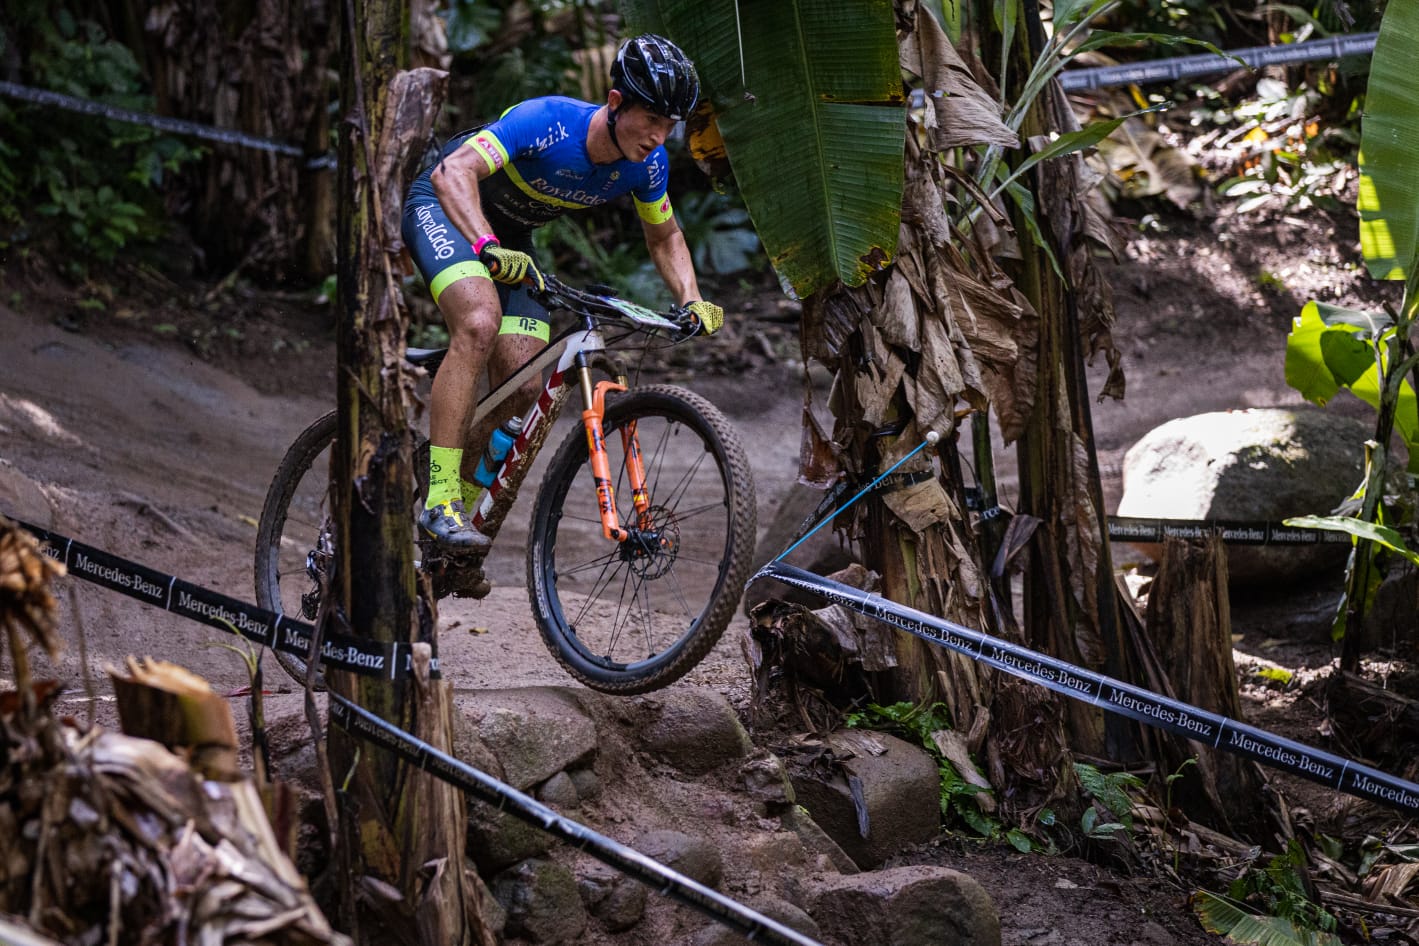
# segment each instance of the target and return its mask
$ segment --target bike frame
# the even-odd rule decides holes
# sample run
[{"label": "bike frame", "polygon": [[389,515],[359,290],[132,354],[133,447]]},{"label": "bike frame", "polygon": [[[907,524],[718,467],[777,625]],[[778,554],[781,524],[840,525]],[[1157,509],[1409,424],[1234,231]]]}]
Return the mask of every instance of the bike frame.
[{"label": "bike frame", "polygon": [[[584,400],[582,416],[588,442],[589,458],[597,489],[597,503],[604,538],[620,543],[632,535],[622,524],[616,507],[609,460],[603,438],[606,393],[627,390],[625,380],[592,382],[592,365],[595,355],[608,349],[601,329],[588,325],[565,332],[511,375],[476,406],[473,425],[485,419],[532,376],[540,376],[549,366],[553,368],[538,398],[524,418],[524,427],[512,445],[473,515],[473,526],[491,536],[501,524],[501,516],[493,516],[500,497],[509,492],[515,498],[515,492],[566,400],[569,376],[575,374]],[[649,496],[634,423],[621,430],[627,460],[626,472],[639,521],[649,514]],[[511,506],[511,497],[502,507]]]}]

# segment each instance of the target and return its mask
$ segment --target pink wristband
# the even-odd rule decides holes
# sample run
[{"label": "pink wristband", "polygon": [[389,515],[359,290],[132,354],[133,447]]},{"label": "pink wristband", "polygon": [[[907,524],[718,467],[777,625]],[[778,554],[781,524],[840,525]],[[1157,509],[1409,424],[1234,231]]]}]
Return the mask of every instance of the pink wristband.
[{"label": "pink wristband", "polygon": [[489,233],[479,238],[472,244],[472,248],[475,254],[481,254],[482,250],[489,244],[500,245],[497,238],[494,234]]}]

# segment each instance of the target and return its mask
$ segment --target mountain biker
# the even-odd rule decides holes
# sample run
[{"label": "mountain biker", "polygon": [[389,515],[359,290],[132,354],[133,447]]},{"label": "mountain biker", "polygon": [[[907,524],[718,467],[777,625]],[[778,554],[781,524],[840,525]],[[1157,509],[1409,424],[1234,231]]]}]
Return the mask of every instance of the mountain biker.
[{"label": "mountain biker", "polygon": [[[403,213],[402,236],[447,322],[451,345],[432,388],[430,482],[419,527],[439,545],[456,550],[485,549],[491,541],[472,526],[470,515],[480,488],[471,478],[479,455],[464,456],[464,444],[485,441],[498,417],[468,436],[478,377],[485,365],[495,386],[544,347],[549,338],[548,312],[530,295],[529,284],[542,288],[543,279],[531,254],[531,231],[569,211],[588,209],[630,192],[634,199],[650,257],[673,296],[711,334],[722,326],[723,309],[701,299],[689,248],[674,217],[667,194],[668,158],[663,143],[677,122],[689,116],[699,97],[699,80],[693,64],[673,42],[648,33],[622,43],[610,71],[612,83],[604,106],[559,96],[530,99],[508,109],[496,121],[450,140],[434,165],[419,176],[409,190]],[[535,401],[541,386],[536,378],[512,397],[511,413],[521,413]]]}]

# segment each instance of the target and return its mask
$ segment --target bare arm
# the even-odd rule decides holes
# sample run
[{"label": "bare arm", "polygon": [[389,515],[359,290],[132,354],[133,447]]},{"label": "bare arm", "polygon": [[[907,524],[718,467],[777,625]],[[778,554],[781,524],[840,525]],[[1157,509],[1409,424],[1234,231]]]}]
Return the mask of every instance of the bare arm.
[{"label": "bare arm", "polygon": [[492,170],[478,151],[465,145],[459,147],[441,161],[431,175],[431,182],[442,206],[452,223],[470,243],[493,231],[481,207],[478,182],[491,175]]},{"label": "bare arm", "polygon": [[683,234],[675,220],[671,219],[657,224],[642,222],[648,252],[662,279],[678,303],[682,305],[701,298],[699,291],[691,254]]}]

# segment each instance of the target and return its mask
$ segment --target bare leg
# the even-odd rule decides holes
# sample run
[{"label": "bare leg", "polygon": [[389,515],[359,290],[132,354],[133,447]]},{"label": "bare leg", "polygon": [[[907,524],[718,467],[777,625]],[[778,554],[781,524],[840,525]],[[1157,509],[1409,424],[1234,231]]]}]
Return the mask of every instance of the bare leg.
[{"label": "bare leg", "polygon": [[500,322],[501,311],[495,286],[489,279],[475,277],[462,279],[448,286],[440,295],[439,301],[450,335],[449,350],[433,382],[430,401],[430,438],[433,445],[444,447],[463,447],[462,436],[472,415],[477,393],[478,379],[489,358]]},{"label": "bare leg", "polygon": [[[532,377],[486,418],[469,431],[464,457],[463,476],[471,481],[482,452],[487,443],[495,426],[513,415],[524,415],[535,402],[542,389],[543,381],[542,377]],[[498,335],[487,360],[490,384],[494,388],[545,347],[545,343],[530,335],[504,334]]]}]

